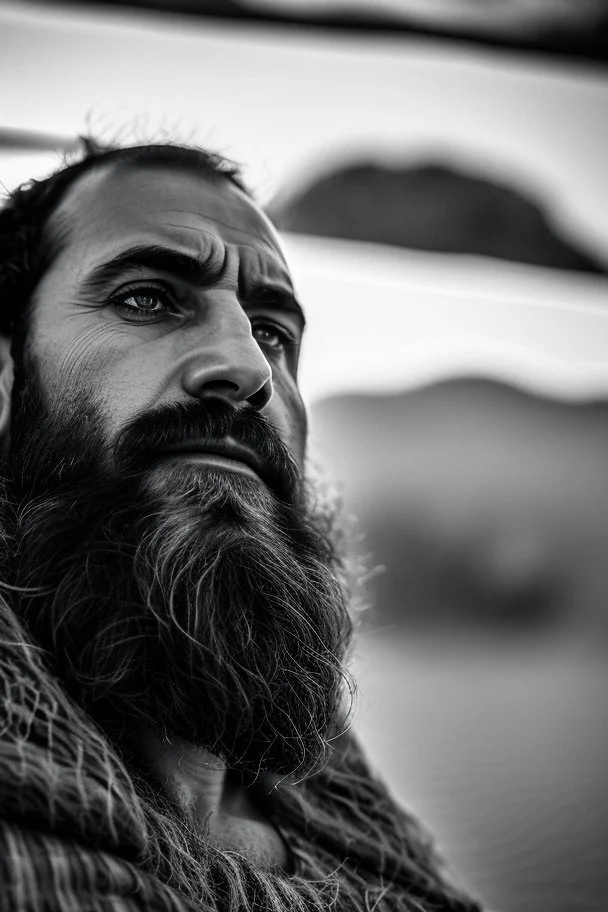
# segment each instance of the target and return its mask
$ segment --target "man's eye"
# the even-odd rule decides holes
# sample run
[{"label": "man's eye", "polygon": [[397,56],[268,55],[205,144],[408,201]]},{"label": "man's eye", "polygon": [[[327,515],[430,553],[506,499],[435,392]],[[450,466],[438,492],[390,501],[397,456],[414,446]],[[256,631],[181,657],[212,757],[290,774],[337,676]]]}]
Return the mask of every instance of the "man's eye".
[{"label": "man's eye", "polygon": [[295,340],[287,330],[272,323],[257,323],[252,330],[254,337],[260,345],[273,349],[277,351],[282,350],[291,345],[295,344]]},{"label": "man's eye", "polygon": [[173,303],[166,292],[156,288],[143,288],[139,289],[133,289],[114,298],[111,303],[122,318],[132,322],[153,322],[163,317],[174,310]]}]

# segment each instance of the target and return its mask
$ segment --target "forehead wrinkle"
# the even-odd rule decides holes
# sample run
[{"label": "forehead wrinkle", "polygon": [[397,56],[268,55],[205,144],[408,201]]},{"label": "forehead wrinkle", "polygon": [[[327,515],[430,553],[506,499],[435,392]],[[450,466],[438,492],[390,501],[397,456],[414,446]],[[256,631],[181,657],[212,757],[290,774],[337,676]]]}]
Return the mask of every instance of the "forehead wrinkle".
[{"label": "forehead wrinkle", "polygon": [[[187,225],[171,222],[167,222],[166,226],[179,230],[183,230],[195,233],[198,237],[207,239],[211,236],[215,241],[215,236],[209,234],[199,227],[191,225]],[[218,239],[225,248],[233,248],[253,251],[257,255],[259,255],[259,250],[254,244],[238,242],[237,244],[226,242],[221,238]],[[262,243],[270,252],[279,256],[282,264],[286,266],[281,250],[257,235],[253,236]],[[239,233],[245,234],[251,238],[251,233],[239,230]]]},{"label": "forehead wrinkle", "polygon": [[[278,273],[280,279],[289,289],[293,294],[293,284],[289,270],[279,248],[265,242],[265,246],[274,257],[270,261],[253,243],[222,243],[225,253],[234,249],[237,253],[239,276],[247,266],[247,262],[239,255],[244,251],[252,253],[257,265],[261,277],[273,281],[273,277]],[[184,229],[194,233],[201,241],[205,240],[214,243],[216,239],[214,235],[210,235],[204,231],[194,226],[182,225],[174,223],[167,223],[171,228]]]},{"label": "forehead wrinkle", "polygon": [[[244,235],[249,238],[253,238],[271,250],[283,255],[279,247],[261,235],[254,232],[248,229],[236,226],[206,214],[202,217],[207,221],[217,224],[231,231]],[[195,226],[177,224],[172,222],[165,223],[170,227],[181,228],[196,231],[201,231],[202,229]],[[183,209],[185,210],[157,210],[157,212],[178,212],[196,216],[200,218],[201,214],[195,211]]]},{"label": "forehead wrinkle", "polygon": [[217,282],[225,278],[229,265],[228,261],[230,245],[225,244],[222,238],[212,235],[208,235],[199,233],[198,237],[202,242],[199,249],[199,253],[195,258],[199,260],[205,269],[215,276],[215,281]]},{"label": "forehead wrinkle", "polygon": [[203,253],[203,263],[211,271],[217,274],[221,278],[225,272],[227,263],[227,256],[228,254],[227,247],[223,242],[221,238],[212,237],[208,239],[208,243]]}]

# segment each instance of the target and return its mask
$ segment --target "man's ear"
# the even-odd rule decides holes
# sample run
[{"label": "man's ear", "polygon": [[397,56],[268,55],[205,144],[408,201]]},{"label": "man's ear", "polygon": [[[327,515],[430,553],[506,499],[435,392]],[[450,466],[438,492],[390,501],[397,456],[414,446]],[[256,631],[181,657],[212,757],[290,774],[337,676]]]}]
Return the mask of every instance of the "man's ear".
[{"label": "man's ear", "polygon": [[13,360],[11,354],[11,338],[0,334],[0,442],[5,441],[9,435],[11,420],[11,408],[13,381],[14,370],[13,369]]}]

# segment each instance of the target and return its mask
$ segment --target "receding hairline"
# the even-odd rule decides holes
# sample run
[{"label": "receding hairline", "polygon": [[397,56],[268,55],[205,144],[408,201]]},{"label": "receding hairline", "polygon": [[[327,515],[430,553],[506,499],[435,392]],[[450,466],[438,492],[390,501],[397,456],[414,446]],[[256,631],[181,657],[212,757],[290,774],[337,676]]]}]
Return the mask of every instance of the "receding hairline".
[{"label": "receding hairline", "polygon": [[[74,177],[47,218],[43,228],[43,235],[49,250],[51,262],[69,245],[72,231],[70,206],[78,197],[79,192],[90,193],[103,192],[103,183],[114,176],[127,176],[131,174],[144,174],[148,172],[165,172],[170,176],[185,175],[228,194],[234,194],[247,207],[255,211],[268,230],[274,249],[278,252],[286,267],[290,271],[276,227],[246,188],[235,182],[225,172],[198,167],[195,162],[187,160],[183,161],[135,160],[119,158],[108,159],[101,157],[98,161],[92,162],[86,170]],[[80,202],[86,205],[86,199]]]},{"label": "receding hairline", "polygon": [[188,162],[132,161],[125,159],[101,159],[92,163],[88,168],[74,177],[61,196],[48,218],[47,223],[57,214],[68,205],[72,197],[89,184],[93,189],[112,177],[112,175],[126,175],[134,173],[163,172],[189,176],[209,185],[220,188],[233,193],[253,207],[263,216],[263,212],[249,193],[233,181],[225,173],[197,168]]}]

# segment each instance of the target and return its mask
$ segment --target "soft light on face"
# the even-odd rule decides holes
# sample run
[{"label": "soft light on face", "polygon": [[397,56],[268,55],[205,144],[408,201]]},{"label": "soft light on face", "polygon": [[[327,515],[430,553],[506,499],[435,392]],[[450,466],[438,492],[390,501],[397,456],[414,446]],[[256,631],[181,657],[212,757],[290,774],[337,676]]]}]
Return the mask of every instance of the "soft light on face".
[{"label": "soft light on face", "polygon": [[218,395],[237,405],[254,405],[272,423],[301,467],[305,452],[306,416],[297,386],[297,365],[304,322],[278,242],[269,222],[243,193],[222,177],[217,180],[165,167],[132,167],[113,165],[99,167],[76,181],[47,227],[59,253],[36,289],[31,316],[29,350],[36,361],[45,395],[68,406],[83,388],[99,406],[104,422],[104,437],[110,442],[131,421],[164,405],[191,402]]}]

